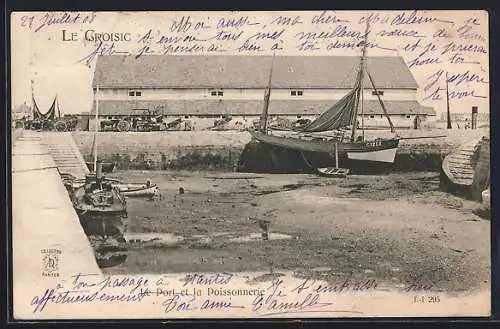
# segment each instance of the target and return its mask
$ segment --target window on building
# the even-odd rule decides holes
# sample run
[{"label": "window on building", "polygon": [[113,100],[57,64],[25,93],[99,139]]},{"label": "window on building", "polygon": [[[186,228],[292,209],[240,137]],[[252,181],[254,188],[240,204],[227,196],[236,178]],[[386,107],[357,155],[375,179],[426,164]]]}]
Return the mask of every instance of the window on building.
[{"label": "window on building", "polygon": [[372,119],[376,117],[374,115],[370,115],[370,116],[368,117]]},{"label": "window on building", "polygon": [[219,90],[212,90],[210,93],[211,96],[223,96],[223,92],[220,88]]},{"label": "window on building", "polygon": [[372,95],[377,96],[377,95],[382,96],[384,95],[384,91],[379,90],[375,91],[376,90],[372,91]]},{"label": "window on building", "polygon": [[301,90],[291,90],[291,96],[303,96],[303,91]]},{"label": "window on building", "polygon": [[297,115],[297,119],[300,119],[301,117],[301,115]]},{"label": "window on building", "polygon": [[406,115],[406,118],[409,119],[411,118],[411,115]]},{"label": "window on building", "polygon": [[135,97],[142,96],[142,92],[140,91],[138,91],[132,90],[128,92],[128,94],[130,97],[134,97],[135,95]]},{"label": "window on building", "polygon": [[187,115],[184,116],[185,119],[189,119],[189,116]]}]

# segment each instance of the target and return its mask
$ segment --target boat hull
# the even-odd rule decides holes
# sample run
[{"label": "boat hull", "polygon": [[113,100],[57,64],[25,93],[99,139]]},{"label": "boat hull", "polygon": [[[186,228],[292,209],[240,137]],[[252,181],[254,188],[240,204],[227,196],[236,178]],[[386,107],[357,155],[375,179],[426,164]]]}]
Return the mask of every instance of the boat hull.
[{"label": "boat hull", "polygon": [[[159,188],[155,183],[155,185],[148,186],[142,183],[135,183],[127,184],[119,183],[118,180],[106,178],[105,180],[110,182],[112,185],[116,186],[119,190],[124,196],[133,197],[150,197],[161,194]],[[69,188],[76,189],[80,188],[84,186],[85,182],[84,180],[71,180],[66,183]]]},{"label": "boat hull", "polygon": [[128,197],[149,197],[154,196],[159,194],[159,190],[158,186],[154,185],[150,186],[149,187],[144,184],[116,184],[119,189],[121,193]]},{"label": "boat hull", "polygon": [[122,210],[105,212],[100,211],[88,211],[80,209],[76,209],[82,227],[87,236],[123,236],[126,231],[126,225],[124,220],[127,216],[127,212]]},{"label": "boat hull", "polygon": [[389,148],[381,150],[377,150],[369,151],[371,150],[363,151],[364,150],[358,151],[347,151],[347,158],[351,160],[371,161],[375,162],[394,163],[397,151],[397,147]]},{"label": "boat hull", "polygon": [[128,247],[124,237],[127,230],[126,220],[127,216],[126,206],[123,197],[117,195],[118,191],[114,192],[114,203],[108,206],[104,207],[91,206],[83,202],[84,198],[80,196],[85,188],[81,187],[70,193],[72,197],[74,208],[79,218],[80,223],[94,251],[95,257],[99,267],[104,268],[116,266],[126,261]]},{"label": "boat hull", "polygon": [[380,139],[372,141],[358,142],[341,142],[329,141],[324,138],[312,138],[307,139],[291,137],[275,136],[256,131],[250,131],[251,135],[258,141],[275,147],[298,151],[312,155],[328,155],[331,159],[335,159],[335,152],[341,158],[345,158],[353,160],[388,163],[393,163],[396,155],[399,144],[399,139]]},{"label": "boat hull", "polygon": [[321,176],[328,177],[345,178],[349,173],[349,169],[332,167],[327,167],[325,168],[317,168],[317,173]]}]

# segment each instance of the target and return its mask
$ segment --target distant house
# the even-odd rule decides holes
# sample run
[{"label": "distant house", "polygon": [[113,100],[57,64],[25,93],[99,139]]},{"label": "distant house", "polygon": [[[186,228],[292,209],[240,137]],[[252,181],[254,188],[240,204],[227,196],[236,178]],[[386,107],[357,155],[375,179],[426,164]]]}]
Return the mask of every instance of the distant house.
[{"label": "distant house", "polygon": [[[472,115],[471,112],[452,112],[451,114],[450,112],[451,121],[454,122],[461,122],[467,120],[471,120]],[[479,112],[477,116],[477,121],[480,122],[489,122],[490,119],[489,112]],[[441,115],[438,121],[445,122],[447,121],[447,113],[441,113]]]},{"label": "distant house", "polygon": [[30,117],[32,114],[32,109],[30,106],[29,107],[25,101],[24,103],[12,109],[11,118],[14,120],[18,120],[23,118]]},{"label": "distant house", "polygon": [[[99,117],[109,119],[156,111],[164,115],[166,119],[186,118],[195,119],[197,127],[210,126],[214,120],[230,115],[234,121],[244,122],[247,126],[262,113],[264,93],[267,86],[272,60],[272,56],[167,56],[147,55],[141,56],[99,56],[93,79],[94,94],[99,85]],[[353,86],[359,61],[358,57],[346,56],[334,57],[320,56],[281,56],[274,59],[269,115],[294,120],[309,118],[313,119],[326,110],[347,93]],[[384,101],[388,112],[397,127],[413,127],[417,114],[420,121],[435,121],[436,114],[433,108],[421,106],[416,98],[418,85],[401,57],[369,57],[367,61],[367,67],[373,76],[380,96]],[[364,123],[366,127],[389,127],[376,95],[367,77],[364,82]],[[91,114],[96,114],[94,101]]]}]

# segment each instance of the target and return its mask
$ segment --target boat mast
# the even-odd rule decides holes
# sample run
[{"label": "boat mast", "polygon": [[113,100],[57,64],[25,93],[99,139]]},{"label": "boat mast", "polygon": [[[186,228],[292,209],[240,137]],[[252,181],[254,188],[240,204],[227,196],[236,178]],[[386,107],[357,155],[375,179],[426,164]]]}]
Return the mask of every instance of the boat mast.
[{"label": "boat mast", "polygon": [[[366,141],[365,140],[364,119],[364,70],[365,60],[367,45],[366,46],[369,30],[369,21],[367,21],[365,35],[365,43],[362,50],[361,65],[362,74],[361,77],[361,116],[362,138],[362,142]],[[356,119],[356,123],[357,125],[357,121]]]},{"label": "boat mast", "polygon": [[[354,142],[356,134],[357,128],[357,121],[359,102],[360,97],[361,99],[361,103],[362,123],[364,126],[363,119],[363,115],[364,111],[363,106],[363,91],[364,69],[365,59],[367,43],[369,30],[369,24],[367,21],[365,32],[365,38],[360,59],[360,68],[358,74],[358,78],[359,88],[357,92],[358,96],[357,98],[357,102],[354,115],[353,126],[351,138],[351,142]],[[363,130],[363,141],[364,139],[364,128]]]},{"label": "boat mast", "polygon": [[97,145],[98,125],[98,117],[99,97],[99,87],[97,84],[96,89],[96,94],[95,96],[96,100],[95,119],[95,123],[94,142],[93,152],[94,154],[94,172],[97,173]]},{"label": "boat mast", "polygon": [[33,79],[30,79],[30,84],[32,99],[31,103],[32,105],[32,119],[36,118],[35,117],[35,107],[36,105],[34,97],[34,83]]},{"label": "boat mast", "polygon": [[450,106],[449,99],[448,82],[448,76],[447,71],[445,76],[446,88],[446,92],[447,110],[447,129],[451,129],[452,128],[451,119]]},{"label": "boat mast", "polygon": [[57,110],[59,119],[60,117],[61,119],[61,113],[59,104],[57,94],[56,95],[56,105],[55,103]]},{"label": "boat mast", "polygon": [[376,94],[383,111],[389,123],[391,131],[393,134],[395,132],[395,128],[384,104],[376,87],[370,72],[368,72],[368,76],[372,86]]},{"label": "boat mast", "polygon": [[261,132],[266,133],[268,133],[267,132],[268,110],[269,106],[271,91],[271,86],[273,70],[274,65],[275,53],[273,55],[271,68],[268,81],[268,85],[265,92],[264,101],[264,105],[260,120],[260,128]]}]

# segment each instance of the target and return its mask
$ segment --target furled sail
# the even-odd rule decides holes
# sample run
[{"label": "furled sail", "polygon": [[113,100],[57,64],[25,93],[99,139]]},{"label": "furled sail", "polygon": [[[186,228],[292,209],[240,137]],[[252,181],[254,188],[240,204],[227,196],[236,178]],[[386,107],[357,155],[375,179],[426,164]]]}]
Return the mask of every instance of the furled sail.
[{"label": "furled sail", "polygon": [[48,111],[44,114],[40,111],[38,107],[34,98],[33,96],[32,100],[33,104],[33,119],[39,119],[48,120],[55,119],[56,117],[56,110],[57,98],[55,98],[51,106]]},{"label": "furled sail", "polygon": [[38,107],[34,98],[35,97],[32,97],[33,107],[33,119],[39,119],[43,117],[43,115],[40,111]]},{"label": "furled sail", "polygon": [[56,111],[57,97],[56,97],[53,102],[47,113],[43,114],[44,119],[50,120],[51,119],[55,119],[56,117]]},{"label": "furled sail", "polygon": [[302,129],[303,132],[320,132],[338,129],[344,127],[356,125],[357,108],[359,103],[361,82],[358,75],[358,78],[354,87],[350,92],[317,118]]}]

